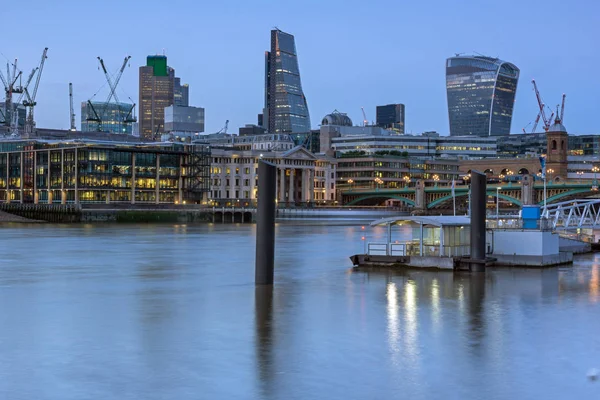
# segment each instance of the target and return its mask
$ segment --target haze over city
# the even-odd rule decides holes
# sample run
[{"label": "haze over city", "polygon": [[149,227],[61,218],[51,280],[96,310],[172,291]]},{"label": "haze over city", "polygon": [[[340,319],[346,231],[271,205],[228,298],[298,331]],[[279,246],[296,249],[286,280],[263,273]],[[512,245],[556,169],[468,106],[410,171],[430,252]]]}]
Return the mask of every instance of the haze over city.
[{"label": "haze over city", "polygon": [[313,128],[317,127],[322,117],[335,109],[349,114],[356,125],[362,121],[360,108],[364,106],[368,120],[375,120],[375,105],[401,103],[406,104],[406,133],[417,133],[434,130],[445,136],[449,132],[446,98],[444,60],[458,53],[481,53],[514,63],[521,69],[511,132],[518,133],[536,117],[538,109],[530,81],[535,78],[546,103],[552,108],[559,103],[562,93],[567,93],[565,124],[573,134],[598,132],[599,85],[596,78],[600,57],[598,49],[600,3],[590,0],[575,1],[568,4],[554,0],[521,2],[510,0],[501,4],[472,1],[453,3],[438,1],[405,4],[395,1],[360,2],[356,1],[301,2],[233,1],[227,3],[183,1],[160,2],[152,0],[141,3],[112,1],[83,3],[69,0],[58,3],[34,0],[24,8],[22,3],[14,2],[4,5],[4,15],[23,16],[27,28],[13,29],[0,48],[1,63],[18,58],[20,68],[27,71],[36,66],[43,48],[50,47],[37,101],[36,116],[38,127],[69,128],[68,82],[73,82],[78,128],[80,124],[80,104],[98,92],[95,99],[104,100],[109,92],[96,57],[101,56],[112,71],[118,68],[126,55],[132,55],[130,67],[125,70],[118,93],[123,101],[130,97],[138,104],[138,68],[149,54],[166,54],[177,75],[190,86],[190,104],[206,108],[206,133],[216,132],[229,120],[232,133],[246,123],[254,123],[264,104],[264,51],[269,49],[269,32],[275,26],[295,36],[303,89],[307,98]]}]

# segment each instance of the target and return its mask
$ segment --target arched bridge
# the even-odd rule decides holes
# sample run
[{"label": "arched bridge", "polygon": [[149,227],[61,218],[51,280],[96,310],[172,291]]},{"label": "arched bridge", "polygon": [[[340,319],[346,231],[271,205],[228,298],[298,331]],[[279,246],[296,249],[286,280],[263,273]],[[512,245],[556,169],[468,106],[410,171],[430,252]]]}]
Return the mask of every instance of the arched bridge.
[{"label": "arched bridge", "polygon": [[[452,208],[453,199],[451,185],[424,186],[420,180],[415,186],[398,188],[351,188],[341,191],[342,204],[349,205],[377,205],[382,204],[389,200],[397,201],[415,209],[426,210],[445,209]],[[543,182],[534,181],[531,176],[525,176],[522,181],[488,185],[487,190],[488,196],[494,197],[518,207],[525,205],[544,205],[544,189]],[[578,182],[548,182],[546,190],[547,194],[547,204],[588,197],[598,193],[596,181],[580,181]],[[468,185],[456,185],[455,190],[457,208],[465,207],[469,189]]]}]

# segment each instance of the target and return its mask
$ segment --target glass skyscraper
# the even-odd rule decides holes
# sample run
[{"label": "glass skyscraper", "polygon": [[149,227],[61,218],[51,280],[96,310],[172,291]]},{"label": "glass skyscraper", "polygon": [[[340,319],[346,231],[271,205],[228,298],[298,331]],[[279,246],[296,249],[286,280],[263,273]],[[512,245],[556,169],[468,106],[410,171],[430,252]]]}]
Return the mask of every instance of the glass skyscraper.
[{"label": "glass skyscraper", "polygon": [[310,119],[307,102],[302,89],[295,44],[294,36],[277,29],[271,31],[271,49],[265,53],[265,101],[264,116],[268,133],[288,133],[309,132],[311,128]]},{"label": "glass skyscraper", "polygon": [[446,79],[450,134],[452,136],[474,135],[479,136],[493,136],[508,135],[510,131],[514,102],[520,70],[513,64],[494,58],[482,56],[457,56],[446,60]]}]

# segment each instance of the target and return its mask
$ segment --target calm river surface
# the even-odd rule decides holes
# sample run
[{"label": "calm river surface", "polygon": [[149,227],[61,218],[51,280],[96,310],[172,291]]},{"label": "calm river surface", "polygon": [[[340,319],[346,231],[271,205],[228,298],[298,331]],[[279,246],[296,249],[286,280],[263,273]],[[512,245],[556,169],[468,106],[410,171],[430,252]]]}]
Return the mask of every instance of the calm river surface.
[{"label": "calm river surface", "polygon": [[481,278],[447,272],[353,273],[348,256],[362,250],[360,226],[285,223],[277,226],[276,283],[273,290],[254,290],[255,225],[1,225],[0,238],[3,250],[0,265],[0,399],[517,399],[600,399],[600,381],[592,382],[585,376],[591,368],[600,368],[600,254],[579,257],[573,266],[549,270],[493,270]]}]

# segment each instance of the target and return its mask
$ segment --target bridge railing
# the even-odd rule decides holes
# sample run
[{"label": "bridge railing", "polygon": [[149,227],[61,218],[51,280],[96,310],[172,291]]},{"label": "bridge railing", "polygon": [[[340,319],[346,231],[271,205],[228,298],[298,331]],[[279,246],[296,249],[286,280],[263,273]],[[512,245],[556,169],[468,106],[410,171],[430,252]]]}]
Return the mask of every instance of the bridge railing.
[{"label": "bridge railing", "polygon": [[521,230],[525,229],[532,230],[549,231],[553,230],[553,221],[549,219],[542,219],[535,221],[529,221],[518,218],[501,218],[497,219],[486,219],[486,229],[498,229],[505,230],[516,229]]}]

